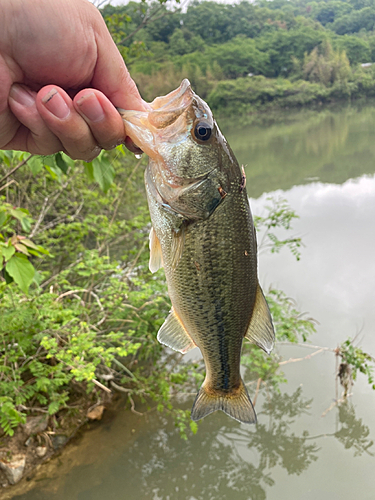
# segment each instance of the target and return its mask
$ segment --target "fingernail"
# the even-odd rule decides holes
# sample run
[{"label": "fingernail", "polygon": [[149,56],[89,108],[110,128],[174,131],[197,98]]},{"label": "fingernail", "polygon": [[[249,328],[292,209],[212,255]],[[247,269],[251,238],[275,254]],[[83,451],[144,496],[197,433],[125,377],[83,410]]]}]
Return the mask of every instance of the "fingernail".
[{"label": "fingernail", "polygon": [[94,93],[89,93],[81,97],[77,102],[77,104],[81,112],[89,121],[96,122],[101,121],[105,117],[103,109],[99,101]]},{"label": "fingernail", "polygon": [[13,84],[10,91],[9,96],[13,99],[20,104],[24,106],[29,107],[33,106],[35,103],[35,99],[34,95],[29,92],[26,88],[18,84]]},{"label": "fingernail", "polygon": [[70,113],[69,107],[61,95],[57,91],[56,89],[52,89],[42,98],[42,102],[47,109],[47,110],[60,119],[64,119],[68,117]]}]

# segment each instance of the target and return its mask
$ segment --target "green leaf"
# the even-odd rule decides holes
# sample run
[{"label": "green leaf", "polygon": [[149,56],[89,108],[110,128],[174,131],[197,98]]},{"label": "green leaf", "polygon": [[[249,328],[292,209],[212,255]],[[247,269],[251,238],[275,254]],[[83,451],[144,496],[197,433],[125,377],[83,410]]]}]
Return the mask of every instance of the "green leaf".
[{"label": "green leaf", "polygon": [[34,176],[38,174],[43,168],[43,162],[41,157],[37,156],[34,156],[28,160],[27,164],[29,167],[31,171]]},{"label": "green leaf", "polygon": [[0,226],[3,226],[4,225],[6,221],[8,216],[6,212],[2,211],[1,213],[0,211]]},{"label": "green leaf", "polygon": [[35,269],[33,265],[29,262],[25,255],[18,254],[14,254],[7,264],[5,268],[7,272],[14,280],[24,293],[28,293],[28,289],[33,280],[35,273]]},{"label": "green leaf", "polygon": [[84,170],[87,177],[90,182],[94,182],[95,180],[94,175],[93,166],[92,162],[86,162],[88,163],[84,163]]},{"label": "green leaf", "polygon": [[108,190],[112,184],[114,177],[115,173],[114,169],[111,164],[110,160],[105,156],[103,151],[99,157],[92,161],[93,171],[93,175],[95,179],[98,183],[101,188],[104,192],[108,191]]},{"label": "green leaf", "polygon": [[10,214],[15,218],[20,221],[27,216],[29,212],[25,209],[18,208],[14,209],[15,208],[10,208],[9,211]]},{"label": "green leaf", "polygon": [[26,232],[30,232],[31,228],[31,222],[30,218],[26,217],[25,217],[20,220],[20,221],[22,229]]},{"label": "green leaf", "polygon": [[69,166],[64,159],[61,153],[59,151],[55,156],[55,160],[56,164],[64,174],[67,174]]},{"label": "green leaf", "polygon": [[190,421],[190,428],[193,434],[196,434],[198,429],[198,426],[196,422],[194,421]]},{"label": "green leaf", "polygon": [[11,245],[7,247],[3,247],[2,253],[6,261],[9,261],[11,258],[15,253],[15,249],[13,245]]},{"label": "green leaf", "polygon": [[62,170],[56,165],[55,158],[54,156],[49,156],[44,159],[44,166],[47,171],[51,176],[53,180],[57,180],[61,183]]}]

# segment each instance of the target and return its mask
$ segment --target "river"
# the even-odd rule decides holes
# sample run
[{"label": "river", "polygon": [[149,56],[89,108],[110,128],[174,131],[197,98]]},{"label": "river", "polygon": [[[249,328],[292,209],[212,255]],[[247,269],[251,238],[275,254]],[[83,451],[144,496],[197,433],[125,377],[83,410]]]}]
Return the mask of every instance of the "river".
[{"label": "river", "polygon": [[[25,486],[28,491],[14,496],[15,500],[344,500],[356,498],[375,499],[375,394],[362,374],[358,375],[351,395],[345,403],[336,406],[335,355],[328,350],[301,361],[291,362],[283,367],[288,382],[281,385],[281,393],[261,392],[256,404],[259,422],[257,426],[242,425],[219,412],[203,420],[196,435],[183,442],[171,421],[156,412],[142,416],[134,415],[120,406],[119,411],[108,411],[102,424],[96,425],[72,443]],[[284,116],[274,124],[260,125],[221,124],[240,163],[246,164],[247,186],[253,213],[262,215],[269,196],[285,198],[300,217],[293,224],[293,234],[302,237],[304,244],[299,262],[284,248],[278,255],[261,252],[259,266],[261,286],[279,288],[295,300],[297,308],[318,320],[317,331],[310,339],[310,344],[334,348],[348,337],[356,338],[356,345],[375,355],[375,314],[374,299],[375,277],[375,107],[368,105],[361,108],[350,107],[337,111],[305,112]],[[285,359],[304,358],[317,350],[296,346],[276,346]]]}]

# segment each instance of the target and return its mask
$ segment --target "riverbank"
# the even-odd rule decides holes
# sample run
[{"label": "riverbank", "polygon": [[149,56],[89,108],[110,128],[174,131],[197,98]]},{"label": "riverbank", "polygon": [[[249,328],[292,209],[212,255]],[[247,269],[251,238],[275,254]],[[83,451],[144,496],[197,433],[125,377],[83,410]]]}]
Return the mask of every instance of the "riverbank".
[{"label": "riverbank", "polygon": [[[74,411],[63,409],[56,414],[51,416],[46,412],[28,416],[24,424],[17,427],[13,436],[2,436],[0,444],[0,498],[14,498],[3,494],[11,490],[13,496],[19,490],[24,491],[25,481],[29,481],[35,475],[36,471],[61,452],[64,447],[79,434],[88,429],[92,423],[101,421],[104,413],[108,409],[112,410],[121,398],[103,393],[103,399],[93,404],[89,396],[82,396],[74,402]],[[24,484],[19,489],[18,484]]]},{"label": "riverbank", "polygon": [[204,98],[216,116],[231,118],[257,116],[261,116],[272,111],[287,110],[318,109],[323,106],[340,105],[345,105],[353,101],[371,99],[375,98],[375,70],[358,68],[348,79],[337,81],[329,85],[300,79],[292,80],[285,78],[270,78],[260,75],[227,80],[211,81],[206,79],[202,86],[202,76],[198,78],[194,72],[183,74],[177,71],[172,77],[173,70],[169,68],[165,79],[161,80],[158,72],[150,76],[134,72],[133,76],[143,97],[149,101],[153,100],[156,96],[163,95],[178,87],[183,77],[188,77],[194,90],[200,97]]}]

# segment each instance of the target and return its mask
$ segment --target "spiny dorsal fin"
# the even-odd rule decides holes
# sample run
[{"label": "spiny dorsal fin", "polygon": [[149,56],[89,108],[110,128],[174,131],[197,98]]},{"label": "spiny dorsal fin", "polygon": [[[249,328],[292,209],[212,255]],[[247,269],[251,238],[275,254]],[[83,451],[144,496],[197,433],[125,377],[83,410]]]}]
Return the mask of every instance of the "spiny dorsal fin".
[{"label": "spiny dorsal fin", "polygon": [[195,347],[196,345],[189,335],[179,319],[172,308],[167,318],[164,323],[161,327],[158,332],[157,338],[159,342],[169,347],[174,350],[178,351],[184,354]]},{"label": "spiny dorsal fin", "polygon": [[268,305],[263,294],[263,292],[259,284],[258,284],[253,312],[248,329],[245,336],[249,341],[259,346],[269,355],[272,350],[274,345],[275,335],[274,329],[271,316]]},{"label": "spiny dorsal fin", "polygon": [[155,273],[159,268],[163,267],[163,263],[161,247],[160,242],[157,236],[153,227],[151,229],[149,236],[149,243],[150,253],[149,268],[152,273]]}]

